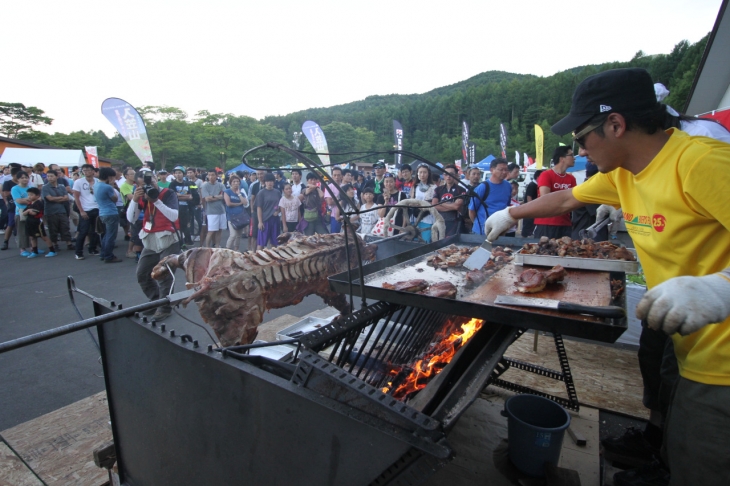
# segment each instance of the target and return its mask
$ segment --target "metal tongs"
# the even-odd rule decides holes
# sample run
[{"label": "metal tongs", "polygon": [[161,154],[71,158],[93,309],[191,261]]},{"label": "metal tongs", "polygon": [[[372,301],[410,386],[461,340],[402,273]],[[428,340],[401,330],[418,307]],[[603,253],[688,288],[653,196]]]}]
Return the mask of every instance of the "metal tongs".
[{"label": "metal tongs", "polygon": [[611,221],[610,217],[606,217],[606,218],[599,222],[594,223],[594,224],[587,228],[579,231],[579,237],[582,239],[595,239],[599,230],[600,230],[610,223]]}]

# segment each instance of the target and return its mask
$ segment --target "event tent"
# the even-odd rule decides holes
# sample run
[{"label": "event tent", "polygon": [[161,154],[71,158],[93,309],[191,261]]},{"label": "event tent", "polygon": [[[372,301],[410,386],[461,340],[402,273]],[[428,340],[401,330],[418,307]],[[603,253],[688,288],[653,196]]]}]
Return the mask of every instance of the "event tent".
[{"label": "event tent", "polygon": [[477,167],[483,170],[489,170],[491,161],[495,159],[496,157],[490,154],[485,158],[477,163],[476,166]]},{"label": "event tent", "polygon": [[245,163],[241,163],[240,165],[231,169],[226,171],[227,174],[234,172],[240,171],[255,172],[256,169],[252,168],[246,164]]},{"label": "event tent", "polygon": [[7,165],[10,163],[16,163],[33,166],[37,163],[42,162],[47,166],[50,164],[56,164],[62,167],[71,167],[75,166],[79,167],[86,162],[83,152],[79,150],[51,149],[19,148],[13,148],[9,147],[5,149],[0,158],[0,165]]}]

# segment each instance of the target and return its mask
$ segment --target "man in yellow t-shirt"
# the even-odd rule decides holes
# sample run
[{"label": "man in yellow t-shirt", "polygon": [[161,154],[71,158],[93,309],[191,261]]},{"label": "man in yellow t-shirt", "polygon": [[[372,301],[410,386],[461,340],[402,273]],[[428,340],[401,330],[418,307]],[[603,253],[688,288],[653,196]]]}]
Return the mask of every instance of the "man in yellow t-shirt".
[{"label": "man in yellow t-shirt", "polygon": [[522,218],[546,217],[571,211],[586,204],[608,204],[622,208],[627,228],[634,242],[646,275],[648,291],[637,307],[637,315],[652,329],[672,336],[680,374],[665,426],[665,443],[672,484],[729,484],[730,430],[730,209],[722,195],[730,185],[730,145],[703,137],[692,137],[676,129],[664,131],[665,107],[656,101],[651,78],[644,69],[617,69],[591,76],[581,83],[574,92],[570,114],[551,128],[560,136],[570,132],[601,172],[571,191],[560,191],[515,208],[508,208],[491,216],[486,224],[487,238],[492,241]]}]

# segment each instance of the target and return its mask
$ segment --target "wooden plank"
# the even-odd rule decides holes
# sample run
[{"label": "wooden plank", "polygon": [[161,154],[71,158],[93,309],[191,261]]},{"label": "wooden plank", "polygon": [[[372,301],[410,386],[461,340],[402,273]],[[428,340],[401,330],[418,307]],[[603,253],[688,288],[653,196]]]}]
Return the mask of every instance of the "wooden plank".
[{"label": "wooden plank", "polygon": [[13,451],[3,442],[0,442],[0,486],[42,486],[41,482]]},{"label": "wooden plank", "polygon": [[[611,301],[610,280],[610,274],[606,272],[588,271],[572,269],[566,269],[567,275],[564,281],[546,286],[543,291],[531,294],[524,294],[518,291],[515,283],[522,272],[529,268],[533,268],[544,271],[546,267],[522,266],[510,265],[505,266],[462,300],[488,305],[493,305],[497,296],[501,295],[534,297],[560,300],[594,306],[602,306],[609,305]],[[604,322],[605,319],[589,316],[569,314],[555,310],[533,308],[529,308],[530,312],[541,314],[558,316],[588,322]],[[511,306],[499,306],[523,310],[528,308]]]},{"label": "wooden plank", "polygon": [[92,451],[112,440],[106,395],[104,391],[45,415],[1,432],[5,440],[47,485],[102,485],[108,480],[107,471],[99,468],[94,464]]},{"label": "wooden plank", "polygon": [[[635,351],[564,339],[564,342],[580,404],[630,415],[644,420],[648,419],[648,410],[642,405],[643,385],[639,369],[638,359]],[[553,339],[549,336],[542,336],[538,344],[538,352],[533,352],[533,337],[528,333],[522,336],[506,350],[505,356],[559,371],[560,369]],[[567,398],[564,383],[527,372],[511,368],[501,378],[548,393]]]}]

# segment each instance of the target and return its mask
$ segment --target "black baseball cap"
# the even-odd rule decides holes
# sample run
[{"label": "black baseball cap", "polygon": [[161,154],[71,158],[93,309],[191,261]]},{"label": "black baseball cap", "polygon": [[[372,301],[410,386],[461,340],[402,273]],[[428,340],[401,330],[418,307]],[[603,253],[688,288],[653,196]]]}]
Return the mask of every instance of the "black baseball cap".
[{"label": "black baseball cap", "polygon": [[657,105],[653,82],[650,75],[646,70],[638,68],[627,68],[610,70],[588,77],[577,86],[573,94],[571,109],[568,115],[551,127],[553,133],[562,136],[572,132],[595,116],[602,113],[615,112],[632,112],[650,109]]},{"label": "black baseball cap", "polygon": [[386,167],[384,163],[382,162],[377,162],[373,164],[373,169],[378,168],[384,169]]}]

